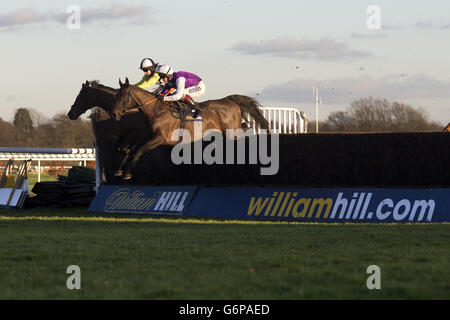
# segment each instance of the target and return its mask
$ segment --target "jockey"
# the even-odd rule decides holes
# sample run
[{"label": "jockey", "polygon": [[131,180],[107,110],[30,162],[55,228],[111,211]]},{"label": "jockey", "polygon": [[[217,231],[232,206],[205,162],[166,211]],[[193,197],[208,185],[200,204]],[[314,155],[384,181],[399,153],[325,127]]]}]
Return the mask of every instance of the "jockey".
[{"label": "jockey", "polygon": [[[148,89],[152,87],[156,84],[158,84],[159,77],[158,73],[155,72],[155,70],[159,65],[160,64],[154,62],[152,59],[148,58],[144,58],[141,62],[139,70],[140,68],[144,73],[144,74],[141,80],[135,84],[137,86],[143,89]],[[154,91],[159,88],[157,87],[149,91]]]},{"label": "jockey", "polygon": [[[203,110],[192,99],[202,96],[205,92],[206,88],[204,83],[200,77],[192,73],[181,71],[177,72],[173,72],[173,68],[168,65],[161,65],[156,68],[156,73],[159,74],[160,82],[163,88],[158,96],[158,100],[168,102],[181,100],[193,106],[197,113]],[[177,90],[173,93],[170,93],[170,89],[174,88]]]}]

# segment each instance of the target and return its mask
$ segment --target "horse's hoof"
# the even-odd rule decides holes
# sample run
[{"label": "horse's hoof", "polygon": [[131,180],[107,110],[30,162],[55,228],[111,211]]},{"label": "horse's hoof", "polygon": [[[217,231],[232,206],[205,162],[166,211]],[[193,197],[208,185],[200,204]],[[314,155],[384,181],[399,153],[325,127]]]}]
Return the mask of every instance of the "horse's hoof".
[{"label": "horse's hoof", "polygon": [[126,147],[120,147],[122,148],[118,148],[118,151],[124,154],[126,154],[126,155],[130,153],[130,149]]},{"label": "horse's hoof", "polygon": [[132,174],[128,173],[124,175],[122,179],[125,180],[130,180],[132,178]]},{"label": "horse's hoof", "polygon": [[123,175],[123,171],[121,170],[117,170],[114,175],[115,177],[122,176]]}]

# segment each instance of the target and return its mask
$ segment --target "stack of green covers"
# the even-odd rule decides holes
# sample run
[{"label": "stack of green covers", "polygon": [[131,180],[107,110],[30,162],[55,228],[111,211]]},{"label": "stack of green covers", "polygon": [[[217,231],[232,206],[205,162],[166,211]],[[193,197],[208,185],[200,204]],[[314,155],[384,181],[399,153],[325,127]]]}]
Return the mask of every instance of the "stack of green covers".
[{"label": "stack of green covers", "polygon": [[39,182],[34,185],[32,191],[36,196],[28,198],[25,202],[24,207],[39,207],[43,206],[60,207],[89,206],[90,203],[95,196],[95,169],[78,166],[74,166],[68,171],[68,177],[59,175],[58,177],[58,181],[51,181]]}]

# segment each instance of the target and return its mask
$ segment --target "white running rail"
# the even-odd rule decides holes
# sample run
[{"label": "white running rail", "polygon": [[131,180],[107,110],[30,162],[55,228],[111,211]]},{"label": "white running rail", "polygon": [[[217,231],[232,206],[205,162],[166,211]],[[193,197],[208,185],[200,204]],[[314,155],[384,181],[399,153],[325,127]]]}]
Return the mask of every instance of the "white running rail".
[{"label": "white running rail", "polygon": [[[280,108],[262,107],[260,109],[266,119],[269,123],[269,128],[271,133],[288,134],[298,134],[307,132],[307,127],[308,121],[304,112],[299,111],[298,109],[292,108]],[[256,126],[254,120],[250,120],[250,125],[256,134]],[[257,132],[260,133],[260,129],[258,128]]]},{"label": "white running rail", "polygon": [[4,147],[0,147],[0,161],[5,161],[12,159],[19,161],[28,160],[37,161],[38,167],[38,181],[40,181],[41,165],[41,161],[79,161],[80,165],[84,164],[86,167],[86,161],[96,161],[96,153],[94,148],[26,148]]}]

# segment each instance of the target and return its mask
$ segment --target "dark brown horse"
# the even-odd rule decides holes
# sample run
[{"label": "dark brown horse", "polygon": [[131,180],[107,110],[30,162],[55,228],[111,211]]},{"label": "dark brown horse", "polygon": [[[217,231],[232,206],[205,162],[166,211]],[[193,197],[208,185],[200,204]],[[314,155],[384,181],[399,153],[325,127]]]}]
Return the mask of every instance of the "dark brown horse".
[{"label": "dark brown horse", "polygon": [[[131,179],[131,170],[136,164],[141,156],[145,153],[156,148],[161,145],[174,145],[178,143],[178,139],[173,139],[175,131],[180,129],[181,120],[172,116],[168,103],[160,102],[153,94],[136,86],[130,85],[127,78],[125,84],[119,83],[121,88],[117,94],[115,104],[112,113],[112,117],[116,120],[120,120],[123,115],[138,107],[151,127],[153,132],[152,138],[146,143],[134,154],[130,164],[127,166],[127,158],[122,164],[117,173],[119,176],[126,167],[125,179]],[[232,95],[218,100],[211,100],[200,103],[202,110],[202,124],[200,137],[194,130],[195,126],[194,122],[186,122],[183,127],[194,139],[192,140],[200,139],[211,130],[218,130],[225,134],[227,129],[242,129],[242,124],[249,115],[260,128],[268,130],[269,126],[267,121],[259,110],[259,103],[254,99],[250,97],[239,95]]]},{"label": "dark brown horse", "polygon": [[[68,117],[72,120],[76,120],[86,111],[95,107],[99,107],[105,111],[109,118],[111,115],[116,95],[119,90],[101,84],[97,81],[87,81],[81,85],[82,87],[74,103],[71,107],[68,113]],[[147,138],[148,139],[151,132],[148,127],[143,125],[143,121],[142,117],[135,117],[131,118],[125,118],[117,124],[117,129],[111,132],[111,136],[117,136],[118,143],[115,147],[120,151],[127,154],[134,148],[135,148]]]},{"label": "dark brown horse", "polygon": [[86,111],[95,107],[99,107],[106,111],[109,114],[111,114],[113,106],[118,89],[116,89],[102,85],[97,81],[87,81],[81,85],[82,87],[74,103],[71,107],[68,113],[68,117],[72,120],[78,119],[80,115],[86,112]]}]

